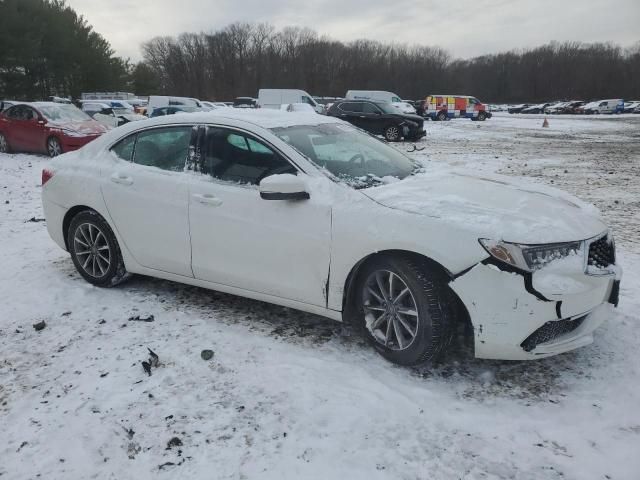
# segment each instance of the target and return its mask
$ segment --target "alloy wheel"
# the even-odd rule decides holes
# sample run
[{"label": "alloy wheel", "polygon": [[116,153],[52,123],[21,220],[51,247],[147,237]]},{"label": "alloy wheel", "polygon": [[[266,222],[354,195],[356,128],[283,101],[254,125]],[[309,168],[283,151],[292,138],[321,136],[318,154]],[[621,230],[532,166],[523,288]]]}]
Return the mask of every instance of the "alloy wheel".
[{"label": "alloy wheel", "polygon": [[387,140],[392,141],[396,141],[399,137],[399,130],[397,127],[393,126],[392,127],[388,127],[386,131],[386,135]]},{"label": "alloy wheel", "polygon": [[0,153],[4,153],[8,152],[8,144],[6,139],[4,135],[0,134]]},{"label": "alloy wheel", "polygon": [[78,263],[85,273],[95,278],[99,278],[104,277],[109,270],[112,258],[111,251],[105,235],[96,225],[89,223],[83,223],[77,227],[74,233],[74,250]]},{"label": "alloy wheel", "polygon": [[362,296],[362,306],[364,311],[366,327],[377,343],[389,349],[398,351],[407,349],[413,344],[418,332],[419,318],[417,305],[412,292],[404,281],[397,274],[387,270],[378,270],[369,275],[364,285]]},{"label": "alloy wheel", "polygon": [[62,149],[60,144],[58,140],[57,139],[52,137],[48,139],[47,144],[47,149],[50,157],[54,157],[59,155],[62,153]]}]

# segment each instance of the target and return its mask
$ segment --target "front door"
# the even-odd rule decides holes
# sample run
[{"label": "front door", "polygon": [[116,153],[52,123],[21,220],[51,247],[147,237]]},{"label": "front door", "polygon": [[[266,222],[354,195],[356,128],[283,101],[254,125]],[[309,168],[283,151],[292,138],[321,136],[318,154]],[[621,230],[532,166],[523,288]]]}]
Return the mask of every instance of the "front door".
[{"label": "front door", "polygon": [[125,138],[113,147],[106,167],[102,171],[102,191],[110,216],[126,247],[137,262],[144,267],[180,275],[192,277],[188,213],[188,177],[193,174],[184,171],[195,131],[191,125],[148,129]]},{"label": "front door", "polygon": [[329,271],[331,232],[331,209],[328,201],[312,193],[309,200],[265,200],[260,197],[258,187],[259,181],[270,175],[287,173],[305,175],[273,149],[258,139],[241,131],[208,126],[203,147],[200,178],[190,185],[189,214],[192,248],[192,268],[196,278],[242,289],[319,306],[326,306],[326,287]]}]

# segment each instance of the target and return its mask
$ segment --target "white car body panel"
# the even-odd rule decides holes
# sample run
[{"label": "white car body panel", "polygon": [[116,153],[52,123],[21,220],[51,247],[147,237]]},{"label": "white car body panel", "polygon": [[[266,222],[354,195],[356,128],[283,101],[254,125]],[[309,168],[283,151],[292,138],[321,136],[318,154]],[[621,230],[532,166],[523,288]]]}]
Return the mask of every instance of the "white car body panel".
[{"label": "white car body panel", "polygon": [[[54,175],[43,188],[43,202],[49,233],[56,243],[65,249],[63,224],[70,209],[81,206],[92,208],[106,219],[117,237],[127,271],[204,287],[290,307],[340,320],[349,276],[365,258],[391,249],[419,254],[440,265],[449,279],[449,285],[467,309],[474,329],[476,356],[485,358],[532,359],[564,352],[593,341],[592,331],[606,318],[606,304],[620,271],[604,275],[587,275],[581,268],[541,270],[532,274],[529,283],[524,275],[497,268],[477,239],[483,237],[526,243],[547,243],[584,240],[603,234],[607,229],[595,209],[558,190],[495,176],[478,178],[470,173],[430,171],[415,177],[360,191],[333,181],[298,151],[272,133],[268,128],[342,122],[332,117],[267,110],[222,109],[216,112],[180,114],[127,124],[109,132],[77,152],[63,155],[49,163]],[[253,133],[295,164],[311,198],[307,200],[293,201],[263,200],[257,187],[222,182],[196,172],[169,172],[120,160],[108,149],[127,134],[159,125],[218,125]],[[584,316],[579,328],[526,352],[520,345],[524,339],[546,323]]]},{"label": "white car body panel", "polygon": [[[137,263],[146,267],[186,276],[192,276],[188,210],[188,198],[189,192],[186,175],[181,172],[172,172],[142,165],[138,165],[118,159],[115,155],[108,154],[109,158],[104,159],[105,167],[102,172],[101,188],[106,206],[113,224]],[[161,212],[161,215],[148,215],[151,211]]]}]

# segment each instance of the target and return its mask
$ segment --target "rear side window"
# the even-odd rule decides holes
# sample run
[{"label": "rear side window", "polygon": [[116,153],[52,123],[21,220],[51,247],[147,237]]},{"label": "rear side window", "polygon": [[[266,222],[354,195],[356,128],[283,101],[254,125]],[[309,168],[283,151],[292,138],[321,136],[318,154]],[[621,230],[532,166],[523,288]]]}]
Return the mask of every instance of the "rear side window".
[{"label": "rear side window", "polygon": [[176,127],[160,128],[141,132],[138,134],[134,152],[134,163],[142,165],[156,167],[164,170],[175,171],[184,171],[189,151],[193,129],[190,125],[182,127]]},{"label": "rear side window", "polygon": [[204,149],[204,160],[201,167],[202,172],[220,180],[244,184],[257,185],[264,178],[271,175],[288,173],[297,174],[295,167],[280,155],[261,142],[239,132],[221,128],[209,127],[206,134]]},{"label": "rear side window", "polygon": [[339,108],[343,111],[348,112],[361,113],[362,111],[362,103],[358,102],[346,102],[341,104],[340,103]]},{"label": "rear side window", "polygon": [[374,105],[370,103],[364,103],[362,106],[362,112],[365,113],[381,113],[379,108]]},{"label": "rear side window", "polygon": [[118,142],[116,145],[111,148],[111,151],[117,155],[121,159],[127,161],[132,161],[133,153],[137,135],[135,134],[127,137]]}]

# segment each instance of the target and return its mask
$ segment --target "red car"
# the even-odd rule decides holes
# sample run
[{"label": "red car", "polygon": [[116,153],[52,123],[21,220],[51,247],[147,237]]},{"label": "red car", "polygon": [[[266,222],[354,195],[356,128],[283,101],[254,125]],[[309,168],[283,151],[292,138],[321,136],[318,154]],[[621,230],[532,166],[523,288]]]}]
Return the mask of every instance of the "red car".
[{"label": "red car", "polygon": [[48,102],[33,102],[17,104],[0,113],[0,152],[18,151],[22,152],[45,153],[52,157],[70,151],[78,149],[106,132],[106,128],[73,105]]}]

